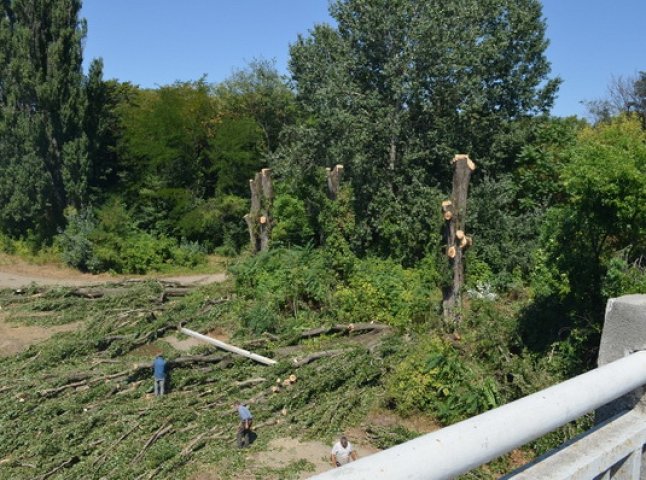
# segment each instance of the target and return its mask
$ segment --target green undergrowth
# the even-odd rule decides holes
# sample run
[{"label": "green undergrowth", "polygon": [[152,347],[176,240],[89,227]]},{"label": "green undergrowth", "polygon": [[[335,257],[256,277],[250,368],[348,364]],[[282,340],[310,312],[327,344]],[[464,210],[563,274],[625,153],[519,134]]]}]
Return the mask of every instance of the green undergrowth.
[{"label": "green undergrowth", "polygon": [[[243,260],[234,267],[235,280],[194,289],[179,298],[163,293],[174,286],[157,281],[113,283],[79,290],[72,288],[31,288],[20,292],[0,290],[0,314],[5,322],[38,327],[71,324],[73,331],[59,334],[12,357],[0,358],[0,479],[52,478],[57,479],[194,479],[204,472],[223,478],[297,478],[314,467],[305,459],[282,467],[254,461],[274,437],[293,437],[330,442],[343,431],[363,431],[376,448],[386,448],[424,433],[404,424],[404,420],[419,417],[446,426],[557,382],[564,371],[557,345],[552,356],[535,355],[524,348],[515,320],[522,303],[473,300],[466,305],[460,336],[444,325],[434,305],[438,295],[428,275],[420,269],[391,268],[390,262],[374,260],[372,267],[358,259],[343,276],[327,269],[324,251],[279,249],[272,254]],[[278,360],[276,365],[266,366],[201,345],[187,353],[176,350],[165,338],[176,334],[180,323],[194,330],[225,335],[231,343]],[[173,360],[183,356],[203,356],[209,360],[172,367],[168,395],[154,399],[149,363],[158,352]],[[251,404],[258,437],[249,451],[234,449],[236,418],[231,405],[236,398]],[[389,329],[352,335],[343,329],[316,336],[302,336],[306,329],[347,323],[359,311],[364,325],[373,320]],[[528,459],[578,430],[572,425],[527,448],[523,455]],[[471,473],[469,478],[493,478],[516,464],[510,456]],[[298,366],[293,362],[318,351],[329,355]],[[374,411],[385,411],[396,420],[385,424],[374,419]],[[291,375],[298,377],[293,385],[278,384]]]}]

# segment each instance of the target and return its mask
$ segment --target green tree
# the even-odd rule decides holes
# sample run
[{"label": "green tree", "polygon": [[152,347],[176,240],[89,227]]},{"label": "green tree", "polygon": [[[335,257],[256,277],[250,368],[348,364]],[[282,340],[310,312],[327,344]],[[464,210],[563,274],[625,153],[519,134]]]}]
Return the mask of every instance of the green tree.
[{"label": "green tree", "polygon": [[140,90],[134,99],[123,105],[120,111],[124,129],[119,147],[127,174],[127,188],[135,191],[143,187],[154,188],[186,188],[199,198],[212,191],[213,180],[208,176],[210,167],[209,144],[217,123],[217,110],[209,91],[209,87],[203,79],[195,82],[180,82],[154,90]]},{"label": "green tree", "polygon": [[285,125],[293,124],[296,114],[294,94],[283,77],[278,72],[273,61],[256,59],[250,62],[247,68],[235,71],[229,78],[215,87],[214,92],[219,101],[223,103],[223,109],[230,115],[241,116],[253,119],[261,130],[263,135],[265,150],[274,151],[278,145],[280,133]]},{"label": "green tree", "polygon": [[567,275],[569,291],[581,310],[592,313],[596,318],[602,318],[605,300],[602,291],[605,276],[610,262],[619,255],[630,265],[646,256],[646,135],[638,120],[629,116],[620,116],[609,122],[585,129],[580,133],[576,145],[567,152],[567,160],[560,172],[560,179],[566,195],[563,201],[551,211],[546,226],[545,249],[549,255],[549,262]]},{"label": "green tree", "polygon": [[249,187],[248,181],[258,169],[262,168],[264,146],[262,130],[254,119],[249,117],[227,117],[222,120],[214,134],[210,144],[210,153],[212,160],[211,171],[215,180],[215,191],[216,195],[233,194],[249,197]]},{"label": "green tree", "polygon": [[[331,13],[338,26],[319,25],[291,46],[290,66],[297,92],[297,99],[306,117],[295,134],[286,137],[308,141],[306,148],[287,145],[276,156],[276,168],[285,175],[306,175],[314,166],[342,164],[355,192],[358,225],[364,232],[364,241],[382,251],[390,251],[400,232],[409,232],[419,245],[427,245],[431,229],[428,200],[436,195],[432,188],[451,182],[449,161],[456,152],[469,152],[485,172],[496,175],[513,169],[515,156],[523,142],[520,119],[547,112],[552,103],[558,80],[548,79],[549,65],[544,55],[547,44],[540,3],[536,0],[420,2],[409,0],[338,0],[331,5]],[[290,155],[291,151],[300,151],[300,159]],[[422,254],[424,248],[418,246],[411,251]]]},{"label": "green tree", "polygon": [[86,99],[83,83],[82,62],[82,43],[86,33],[86,21],[79,19],[80,0],[8,0],[0,3],[0,229],[14,236],[23,236],[31,231],[38,239],[47,240],[64,222],[63,211],[68,204],[79,208],[87,201],[90,160],[88,154],[88,139],[83,129]]}]

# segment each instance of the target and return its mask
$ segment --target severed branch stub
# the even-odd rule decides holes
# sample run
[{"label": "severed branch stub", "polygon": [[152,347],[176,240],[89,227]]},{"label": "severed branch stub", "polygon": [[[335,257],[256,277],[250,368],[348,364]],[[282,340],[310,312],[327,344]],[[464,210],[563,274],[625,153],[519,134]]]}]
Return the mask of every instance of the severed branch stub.
[{"label": "severed branch stub", "polygon": [[461,293],[464,283],[464,251],[472,245],[472,238],[465,233],[468,188],[471,175],[476,167],[474,162],[465,154],[456,154],[451,162],[454,168],[451,199],[444,200],[441,205],[442,213],[445,223],[443,229],[443,234],[445,246],[445,250],[453,276],[452,282],[443,289],[443,312],[445,320],[452,321],[456,327],[461,321]]}]

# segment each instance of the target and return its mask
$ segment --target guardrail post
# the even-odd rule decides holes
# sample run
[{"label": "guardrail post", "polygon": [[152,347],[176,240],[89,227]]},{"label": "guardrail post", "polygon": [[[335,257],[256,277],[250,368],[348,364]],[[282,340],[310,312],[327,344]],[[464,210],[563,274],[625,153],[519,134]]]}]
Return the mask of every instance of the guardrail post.
[{"label": "guardrail post", "polygon": [[[646,350],[646,295],[630,295],[609,299],[607,303],[598,359],[598,365],[601,366],[626,356],[637,351]],[[595,413],[595,423],[600,423],[623,411],[635,408],[640,411],[646,413],[646,391],[644,386],[598,409]]]}]

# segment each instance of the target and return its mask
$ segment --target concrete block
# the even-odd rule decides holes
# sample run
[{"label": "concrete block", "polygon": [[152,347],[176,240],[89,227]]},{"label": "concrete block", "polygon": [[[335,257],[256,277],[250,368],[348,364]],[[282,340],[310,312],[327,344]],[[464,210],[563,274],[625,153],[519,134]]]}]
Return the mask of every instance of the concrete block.
[{"label": "concrete block", "polygon": [[[598,360],[598,365],[601,366],[624,357],[636,351],[646,350],[646,295],[636,294],[609,299],[606,308],[605,319],[601,339]],[[646,389],[643,387],[601,408],[596,411],[596,424],[604,421],[622,411],[629,410],[634,408],[646,413]]]}]

